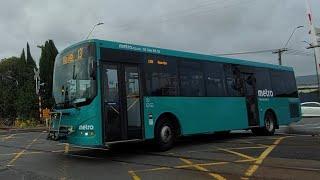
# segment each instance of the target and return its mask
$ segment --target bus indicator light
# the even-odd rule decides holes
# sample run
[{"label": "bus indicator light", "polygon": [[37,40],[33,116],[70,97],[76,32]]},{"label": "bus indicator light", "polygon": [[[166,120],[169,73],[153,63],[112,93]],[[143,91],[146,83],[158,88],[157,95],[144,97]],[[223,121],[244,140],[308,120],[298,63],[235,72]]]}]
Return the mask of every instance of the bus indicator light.
[{"label": "bus indicator light", "polygon": [[148,115],[149,125],[152,126],[153,124],[153,116],[150,112]]},{"label": "bus indicator light", "polygon": [[148,62],[148,64],[153,64],[154,62],[154,60],[150,59],[146,62]]}]

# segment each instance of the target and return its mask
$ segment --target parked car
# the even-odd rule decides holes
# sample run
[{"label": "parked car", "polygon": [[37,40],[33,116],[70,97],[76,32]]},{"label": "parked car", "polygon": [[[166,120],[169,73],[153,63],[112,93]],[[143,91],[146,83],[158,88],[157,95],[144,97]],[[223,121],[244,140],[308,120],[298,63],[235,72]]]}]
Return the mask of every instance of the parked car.
[{"label": "parked car", "polygon": [[302,117],[311,117],[320,116],[320,103],[318,102],[303,102],[305,103],[301,103]]}]

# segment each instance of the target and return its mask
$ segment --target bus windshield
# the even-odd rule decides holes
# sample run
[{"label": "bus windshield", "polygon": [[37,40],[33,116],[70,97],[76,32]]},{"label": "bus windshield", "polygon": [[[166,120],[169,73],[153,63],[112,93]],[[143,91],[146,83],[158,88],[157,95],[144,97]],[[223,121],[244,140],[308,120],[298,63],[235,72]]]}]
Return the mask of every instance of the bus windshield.
[{"label": "bus windshield", "polygon": [[69,107],[76,106],[83,104],[89,101],[94,97],[96,93],[95,66],[95,48],[93,43],[87,43],[78,46],[62,53],[58,55],[56,59],[54,68],[53,87],[53,95],[55,102],[57,108],[65,108]]}]

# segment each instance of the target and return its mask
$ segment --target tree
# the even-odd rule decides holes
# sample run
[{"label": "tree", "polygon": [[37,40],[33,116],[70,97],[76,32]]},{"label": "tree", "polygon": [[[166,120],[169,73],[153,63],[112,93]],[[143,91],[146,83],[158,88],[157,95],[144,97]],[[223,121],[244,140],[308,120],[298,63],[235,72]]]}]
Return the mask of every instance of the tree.
[{"label": "tree", "polygon": [[27,41],[27,57],[26,61],[27,65],[33,68],[36,68],[37,67],[35,62],[32,56],[30,51],[30,47]]},{"label": "tree", "polygon": [[35,82],[33,78],[34,76],[34,68],[37,68],[35,63],[31,55],[29,44],[27,44],[27,58],[23,48],[20,58],[16,57],[7,58],[0,61],[0,119],[9,119],[14,120],[17,118],[28,119],[37,118],[39,113],[38,112],[38,99],[35,93]]},{"label": "tree", "polygon": [[35,93],[34,68],[35,70],[37,67],[35,62],[32,57],[29,44],[27,42],[27,56],[25,59],[24,50],[22,51],[19,63],[17,64],[18,70],[17,74],[18,74],[17,80],[18,78],[19,83],[17,91],[17,97],[15,103],[16,104],[17,116],[24,119],[30,118],[34,118],[38,117],[38,99]]},{"label": "tree", "polygon": [[26,58],[24,48],[23,48],[20,58],[21,61],[26,62]]},{"label": "tree", "polygon": [[42,48],[40,59],[39,61],[40,75],[41,82],[44,83],[44,91],[42,95],[43,103],[43,107],[45,108],[49,108],[53,107],[54,101],[52,97],[52,93],[53,75],[54,65],[55,59],[58,53],[58,51],[53,41],[51,40],[47,40],[49,41],[46,41],[44,46],[38,46]]},{"label": "tree", "polygon": [[16,57],[12,57],[10,58],[4,59],[0,61],[0,113],[0,119],[7,118],[11,120],[12,121],[15,119],[16,115],[16,109],[15,104],[17,88],[18,83],[17,82],[17,64],[19,60],[20,59]]}]

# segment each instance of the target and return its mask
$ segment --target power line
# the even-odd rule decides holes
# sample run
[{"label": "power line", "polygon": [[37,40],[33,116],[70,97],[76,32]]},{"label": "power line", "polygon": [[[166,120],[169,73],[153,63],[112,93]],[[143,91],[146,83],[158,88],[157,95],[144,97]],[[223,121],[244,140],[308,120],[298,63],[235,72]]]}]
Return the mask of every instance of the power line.
[{"label": "power line", "polygon": [[[219,56],[229,56],[238,55],[253,54],[270,53],[280,50],[278,49],[266,49],[268,50],[264,50],[248,51],[240,52],[224,53],[214,53],[214,55]],[[311,53],[305,52],[307,51],[292,49],[287,49],[287,50],[284,54],[290,55],[307,56],[313,56],[313,54]]]},{"label": "power line", "polygon": [[[220,13],[216,11],[213,10],[232,8],[231,7],[241,6],[249,3],[254,0],[246,0],[245,2],[241,1],[242,2],[236,1],[231,0],[229,1],[224,1],[220,2],[216,1],[208,3],[208,4],[197,7],[193,7],[189,9],[182,11],[179,14],[177,12],[170,14],[177,14],[179,15],[174,16],[172,15],[169,19],[167,14],[166,16],[163,15],[159,17],[158,16],[156,20],[147,20],[154,24],[155,22],[160,23],[166,23],[178,18],[179,19],[184,18],[190,16],[197,16],[207,14],[211,14]],[[111,32],[118,31],[122,31],[127,30],[133,27],[137,27],[147,22],[135,22],[127,23],[122,25],[116,26],[115,27],[113,31],[109,31],[109,33]],[[226,6],[216,6],[216,4],[223,4],[222,2],[236,2],[238,3],[230,4],[224,4]]]},{"label": "power line", "polygon": [[302,50],[292,49],[288,49],[288,50],[285,54],[293,55],[304,56],[310,56],[311,57],[315,55],[312,53],[307,52]]},{"label": "power line", "polygon": [[237,55],[250,54],[254,54],[265,53],[269,53],[274,51],[278,49],[268,49],[270,50],[265,50],[249,51],[241,52],[227,53],[219,54],[215,54],[213,55],[222,56],[228,56]]}]

